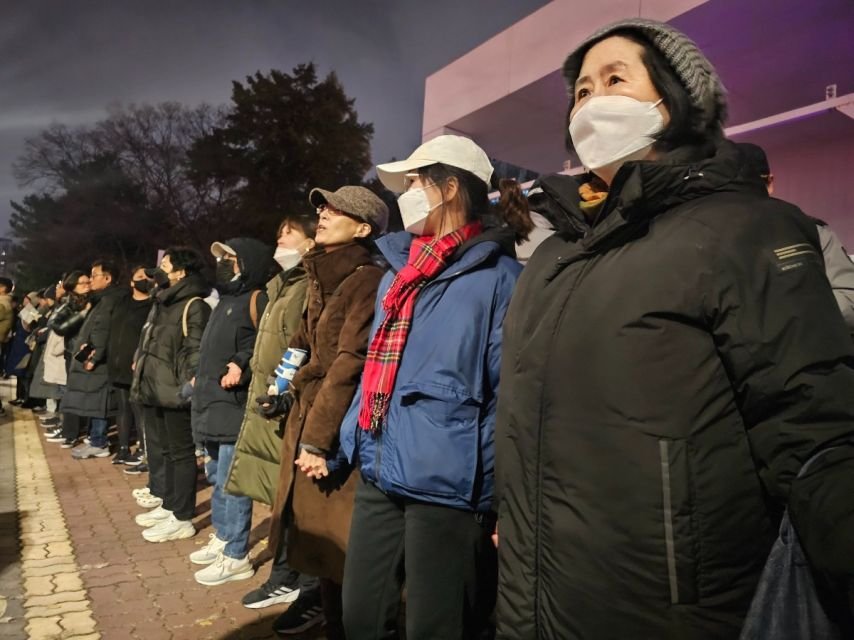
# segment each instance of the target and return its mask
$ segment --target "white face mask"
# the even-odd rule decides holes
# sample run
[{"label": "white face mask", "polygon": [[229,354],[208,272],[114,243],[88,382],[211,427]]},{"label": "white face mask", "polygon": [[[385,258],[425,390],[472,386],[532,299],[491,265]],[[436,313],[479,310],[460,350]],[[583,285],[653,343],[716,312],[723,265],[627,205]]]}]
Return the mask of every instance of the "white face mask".
[{"label": "white face mask", "polygon": [[300,262],[302,255],[300,251],[283,247],[276,247],[273,258],[281,267],[285,271],[286,271],[294,267]]},{"label": "white face mask", "polygon": [[441,202],[431,208],[424,188],[409,189],[398,198],[398,204],[405,230],[415,235],[421,235],[423,234],[426,221],[431,211],[441,205]]},{"label": "white face mask", "polygon": [[570,120],[569,132],[575,149],[583,165],[590,170],[618,166],[627,161],[643,158],[654,142],[653,136],[664,128],[663,116],[656,106],[663,101],[643,102],[627,96],[600,96],[590,98]]}]

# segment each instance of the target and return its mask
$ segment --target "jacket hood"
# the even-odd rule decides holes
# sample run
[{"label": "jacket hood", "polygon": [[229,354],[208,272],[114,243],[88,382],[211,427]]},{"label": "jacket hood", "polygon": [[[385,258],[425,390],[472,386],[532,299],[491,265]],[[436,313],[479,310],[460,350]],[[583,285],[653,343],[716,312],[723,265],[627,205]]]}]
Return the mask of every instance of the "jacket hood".
[{"label": "jacket hood", "polygon": [[238,294],[248,291],[263,288],[269,279],[274,270],[273,253],[272,247],[254,238],[241,237],[229,239],[224,243],[236,251],[238,264],[241,274],[237,290],[229,293]]},{"label": "jacket hood", "polygon": [[555,230],[572,234],[583,235],[587,226],[584,215],[579,205],[579,188],[581,183],[575,177],[562,174],[552,174],[537,179],[532,185],[527,194],[530,209],[544,216],[551,224]]},{"label": "jacket hood", "polygon": [[[512,230],[505,227],[488,227],[480,234],[461,245],[448,262],[458,264],[464,269],[478,262],[493,254],[504,254],[515,258],[515,238]],[[387,234],[376,241],[376,245],[394,271],[398,271],[408,262],[410,246],[415,236],[405,231]]]},{"label": "jacket hood", "polygon": [[206,298],[210,293],[211,288],[200,274],[191,274],[168,288],[157,293],[155,297],[162,304],[167,306],[195,297]]}]

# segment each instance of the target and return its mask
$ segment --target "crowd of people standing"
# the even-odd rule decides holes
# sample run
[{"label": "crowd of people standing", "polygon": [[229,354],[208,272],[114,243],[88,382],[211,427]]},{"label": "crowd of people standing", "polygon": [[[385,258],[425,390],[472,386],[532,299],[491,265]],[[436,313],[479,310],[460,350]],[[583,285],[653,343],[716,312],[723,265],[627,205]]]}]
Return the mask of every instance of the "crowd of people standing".
[{"label": "crowd of people standing", "polygon": [[[188,558],[198,583],[210,587],[254,576],[248,541],[254,500],[272,506],[270,578],[242,599],[249,609],[288,604],[273,626],[278,634],[294,634],[325,621],[327,638],[396,638],[404,600],[406,638],[735,638],[766,612],[751,606],[784,511],[800,537],[824,613],[839,633],[850,633],[854,470],[854,265],[826,224],[771,196],[774,182],[764,151],[725,139],[726,94],[715,70],[694,43],[668,24],[631,18],[595,32],[568,56],[563,71],[569,92],[568,141],[590,173],[582,177],[544,176],[524,195],[515,181],[497,180],[487,154],[469,139],[446,134],[425,142],[404,160],[376,166],[379,179],[398,199],[404,231],[387,233],[389,207],[362,185],[312,189],[306,196],[312,212],[284,216],[272,246],[253,238],[223,239],[210,247],[216,278],[211,288],[204,257],[185,247],[168,248],[157,265],[140,265],[124,275],[103,259],[26,298],[12,329],[11,281],[0,278],[0,334],[12,337],[5,368],[19,379],[19,399],[40,406],[48,438],[81,460],[107,457],[149,480],[133,497],[147,510],[135,517],[145,541],[162,543],[195,536],[197,457],[204,456],[214,534]],[[107,438],[113,419],[118,427],[114,449]]]}]

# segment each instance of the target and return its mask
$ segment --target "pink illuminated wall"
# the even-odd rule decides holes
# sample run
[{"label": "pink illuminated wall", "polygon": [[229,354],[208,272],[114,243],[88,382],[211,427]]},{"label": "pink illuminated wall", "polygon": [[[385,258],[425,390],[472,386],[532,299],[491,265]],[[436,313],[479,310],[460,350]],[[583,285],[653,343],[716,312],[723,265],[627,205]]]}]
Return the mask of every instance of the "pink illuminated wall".
[{"label": "pink illuminated wall", "polygon": [[[824,220],[839,234],[850,254],[854,252],[854,120],[845,121],[841,114],[834,114],[830,123],[831,116],[822,116],[810,124],[806,133],[803,126],[794,123],[789,131],[780,131],[773,140],[757,136],[736,139],[759,143],[765,148],[775,179],[774,196],[794,203],[810,215]],[[825,135],[825,131],[834,135]]]}]

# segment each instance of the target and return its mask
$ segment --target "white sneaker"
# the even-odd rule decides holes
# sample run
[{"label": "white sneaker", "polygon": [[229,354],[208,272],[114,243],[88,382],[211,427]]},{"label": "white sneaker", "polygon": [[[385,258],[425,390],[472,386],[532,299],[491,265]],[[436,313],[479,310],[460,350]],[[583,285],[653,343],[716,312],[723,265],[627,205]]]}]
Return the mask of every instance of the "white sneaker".
[{"label": "white sneaker", "polygon": [[150,495],[150,490],[146,485],[145,487],[133,489],[132,492],[132,496],[136,499],[145,496]]},{"label": "white sneaker", "polygon": [[172,515],[172,512],[165,509],[161,506],[158,506],[150,511],[139,514],[135,517],[135,522],[139,525],[148,528],[168,518]]},{"label": "white sneaker", "polygon": [[248,579],[254,575],[254,569],[248,559],[248,556],[238,559],[230,558],[220,553],[213,563],[207,567],[196,572],[194,577],[197,582],[203,585],[210,586],[216,586],[227,582]]},{"label": "white sneaker", "polygon": [[190,554],[189,558],[192,563],[202,565],[208,565],[216,561],[228,542],[220,539],[213,533],[209,535],[210,540],[207,544]]},{"label": "white sneaker", "polygon": [[136,502],[140,507],[148,509],[152,509],[156,507],[161,506],[163,502],[162,499],[150,494],[136,498]]},{"label": "white sneaker", "polygon": [[196,531],[191,521],[185,521],[179,520],[172,514],[166,519],[147,529],[142,532],[144,539],[150,542],[162,542],[189,538],[195,535]]}]

